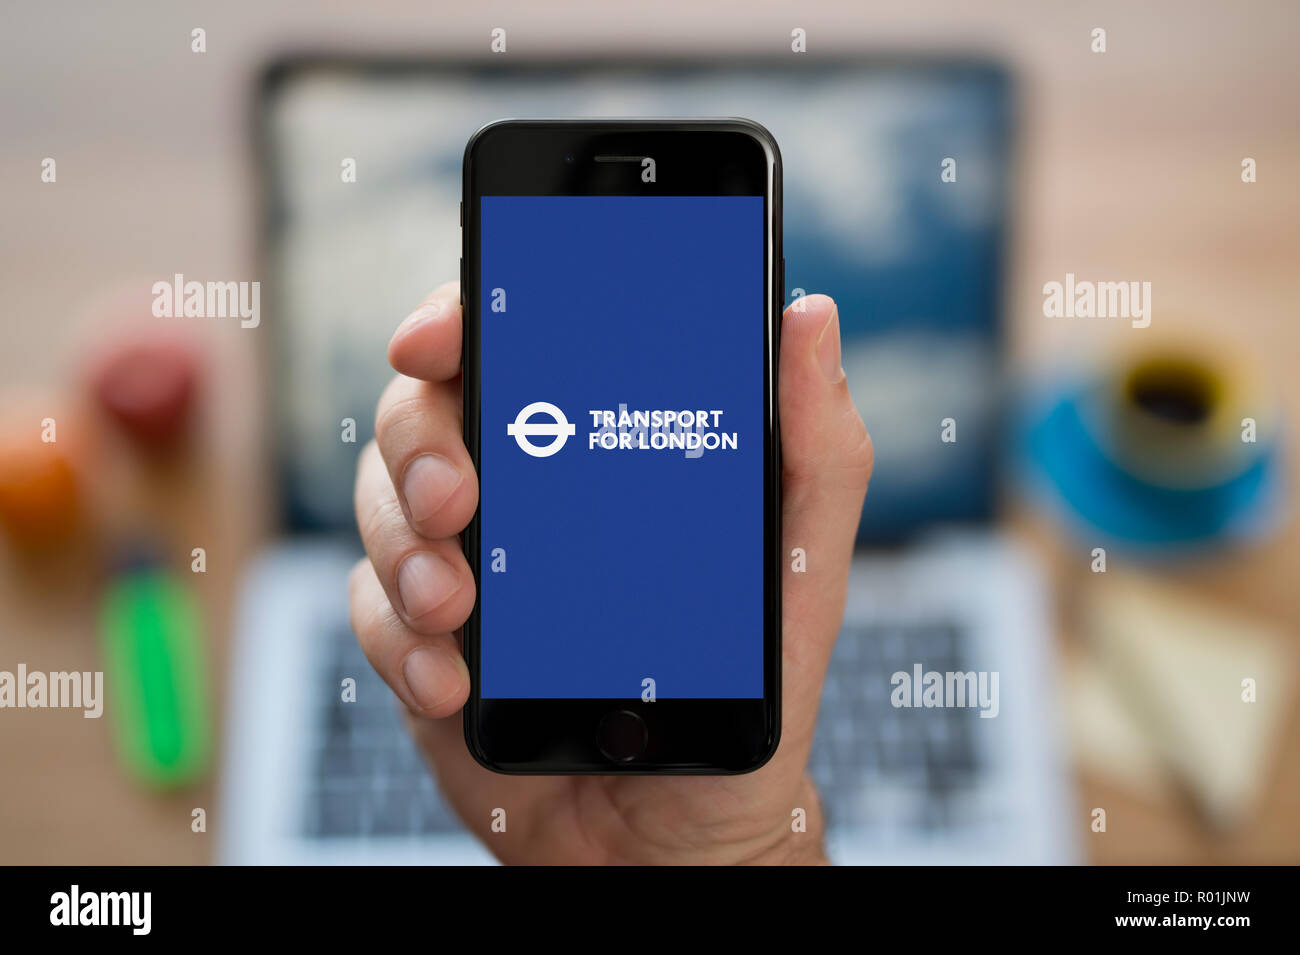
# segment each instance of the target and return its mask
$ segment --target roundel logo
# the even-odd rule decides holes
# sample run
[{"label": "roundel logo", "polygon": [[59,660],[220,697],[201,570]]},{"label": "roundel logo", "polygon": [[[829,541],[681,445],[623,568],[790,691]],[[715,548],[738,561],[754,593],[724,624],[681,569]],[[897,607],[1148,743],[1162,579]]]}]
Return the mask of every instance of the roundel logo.
[{"label": "roundel logo", "polygon": [[[567,421],[563,412],[553,404],[546,402],[534,402],[521,409],[514,422],[507,425],[507,434],[514,437],[520,448],[532,457],[548,457],[554,455],[564,446],[568,437],[576,433],[575,425]],[[549,436],[553,439],[549,443],[539,446],[534,444],[528,439],[532,436]],[[529,419],[538,414],[543,414],[552,419],[548,422],[538,421],[532,423]]]}]

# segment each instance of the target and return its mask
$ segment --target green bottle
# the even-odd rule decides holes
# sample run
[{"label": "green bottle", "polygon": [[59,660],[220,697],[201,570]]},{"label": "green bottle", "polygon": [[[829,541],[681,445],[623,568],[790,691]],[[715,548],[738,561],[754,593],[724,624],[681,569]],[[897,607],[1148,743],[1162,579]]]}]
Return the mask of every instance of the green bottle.
[{"label": "green bottle", "polygon": [[154,788],[172,788],[194,782],[206,769],[211,747],[209,703],[200,614],[191,589],[156,563],[142,560],[111,578],[102,603],[101,628],[105,666],[105,707],[110,710],[120,757],[131,775]]}]

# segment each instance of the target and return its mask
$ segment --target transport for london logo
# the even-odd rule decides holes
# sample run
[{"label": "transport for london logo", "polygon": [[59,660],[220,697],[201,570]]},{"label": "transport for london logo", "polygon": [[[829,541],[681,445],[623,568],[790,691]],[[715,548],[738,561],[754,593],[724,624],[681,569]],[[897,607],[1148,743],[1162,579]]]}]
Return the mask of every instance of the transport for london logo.
[{"label": "transport for london logo", "polygon": [[[699,458],[707,451],[735,451],[739,446],[739,435],[723,426],[724,411],[715,409],[629,409],[624,403],[616,409],[590,409],[591,429],[587,435],[588,451],[683,451],[686,458]],[[506,429],[507,435],[514,437],[521,450],[533,457],[544,458],[556,454],[576,432],[576,427],[555,404],[547,402],[533,402],[524,407]],[[551,438],[546,444],[534,444],[530,437]]]},{"label": "transport for london logo", "polygon": [[[520,448],[528,454],[535,457],[549,457],[563,448],[569,436],[575,435],[576,426],[569,422],[562,411],[553,404],[546,402],[534,402],[521,409],[514,422],[507,425],[507,434],[514,437]],[[529,439],[533,435],[553,437],[550,443],[539,446],[532,443]],[[550,416],[550,422],[529,422],[530,417],[538,414]]]}]

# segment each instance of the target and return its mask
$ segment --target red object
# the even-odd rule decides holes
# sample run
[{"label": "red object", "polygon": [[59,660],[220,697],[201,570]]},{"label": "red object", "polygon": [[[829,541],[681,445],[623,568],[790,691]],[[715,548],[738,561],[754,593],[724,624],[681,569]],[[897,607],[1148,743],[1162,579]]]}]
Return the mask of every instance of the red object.
[{"label": "red object", "polygon": [[195,400],[198,366],[192,347],[177,341],[127,343],[120,345],[103,359],[93,377],[92,389],[103,408],[132,436],[145,444],[159,446],[172,443],[185,426]]}]

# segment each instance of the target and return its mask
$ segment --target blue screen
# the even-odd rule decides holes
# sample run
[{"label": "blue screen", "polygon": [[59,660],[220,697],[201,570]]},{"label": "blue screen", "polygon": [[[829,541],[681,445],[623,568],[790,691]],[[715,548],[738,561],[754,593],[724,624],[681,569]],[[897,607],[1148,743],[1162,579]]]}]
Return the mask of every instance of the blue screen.
[{"label": "blue screen", "polygon": [[658,698],[761,698],[764,690],[764,240],[764,197],[488,196],[481,199],[481,695],[490,698],[640,698],[651,679]]}]

